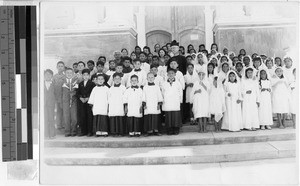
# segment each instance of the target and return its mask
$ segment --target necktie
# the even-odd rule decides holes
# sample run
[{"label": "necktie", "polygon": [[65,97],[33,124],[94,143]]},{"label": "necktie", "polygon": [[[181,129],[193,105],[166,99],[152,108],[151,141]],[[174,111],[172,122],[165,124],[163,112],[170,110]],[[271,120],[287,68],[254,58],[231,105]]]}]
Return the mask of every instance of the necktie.
[{"label": "necktie", "polygon": [[72,88],[71,79],[69,79],[69,83],[70,91],[72,91]]}]

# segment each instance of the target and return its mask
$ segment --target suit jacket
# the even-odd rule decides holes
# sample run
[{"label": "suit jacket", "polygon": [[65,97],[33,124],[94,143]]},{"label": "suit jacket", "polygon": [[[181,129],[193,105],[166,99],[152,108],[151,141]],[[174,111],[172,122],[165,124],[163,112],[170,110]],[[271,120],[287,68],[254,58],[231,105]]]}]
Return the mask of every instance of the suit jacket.
[{"label": "suit jacket", "polygon": [[54,84],[52,81],[49,87],[49,89],[47,89],[45,83],[44,86],[44,104],[45,108],[53,107],[54,110],[56,98],[55,97],[55,89]]},{"label": "suit jacket", "polygon": [[55,74],[53,77],[53,81],[54,89],[55,99],[57,103],[62,103],[62,87],[63,83],[66,78],[65,74]]},{"label": "suit jacket", "polygon": [[62,89],[62,101],[64,105],[68,103],[70,104],[70,106],[74,103],[78,102],[77,101],[77,97],[76,94],[78,87],[79,87],[77,82],[77,78],[73,78],[71,79],[71,83],[68,83],[66,77],[63,82]]},{"label": "suit jacket", "polygon": [[77,97],[80,98],[88,98],[90,95],[92,90],[95,86],[95,84],[90,80],[88,80],[86,84],[86,86],[84,86],[84,82],[83,80],[80,84],[79,82],[79,88],[77,90]]}]

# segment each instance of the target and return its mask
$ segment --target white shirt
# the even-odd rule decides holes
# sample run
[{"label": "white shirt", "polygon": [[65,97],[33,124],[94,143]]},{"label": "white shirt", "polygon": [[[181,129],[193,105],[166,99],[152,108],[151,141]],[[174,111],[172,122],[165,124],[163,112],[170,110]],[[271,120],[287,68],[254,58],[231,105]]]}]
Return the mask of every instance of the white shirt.
[{"label": "white shirt", "polygon": [[[177,70],[175,77],[175,78],[180,84],[183,91],[185,88],[185,82],[184,77],[181,71]],[[166,75],[165,79],[167,80],[168,79],[167,74]]]},{"label": "white shirt", "polygon": [[182,87],[179,81],[175,79],[171,86],[170,82],[166,81],[163,84],[162,92],[164,100],[162,109],[165,111],[180,111],[180,103],[182,103],[183,93]]},{"label": "white shirt", "polygon": [[158,114],[160,113],[160,109],[157,109],[158,104],[159,102],[163,102],[163,99],[161,91],[159,86],[155,84],[156,85],[150,85],[152,86],[146,85],[143,89],[143,101],[146,102],[146,108],[144,112],[145,115],[150,114]]},{"label": "white shirt", "polygon": [[116,116],[124,116],[124,112],[123,99],[124,94],[126,90],[125,86],[121,84],[119,87],[111,86],[109,90],[108,97],[109,110],[108,115],[109,117]]},{"label": "white shirt", "polygon": [[141,63],[141,69],[145,71],[146,73],[146,74],[150,72],[150,65],[148,63],[144,62],[145,63]]},{"label": "white shirt", "polygon": [[143,96],[143,92],[141,88],[133,88],[129,87],[129,89],[128,87],[124,93],[123,102],[124,104],[127,103],[128,112],[127,115],[129,117],[136,117],[141,118],[142,116],[142,112],[140,112],[140,109],[142,105]]},{"label": "white shirt", "polygon": [[108,102],[109,88],[106,86],[98,86],[94,87],[91,93],[89,98],[88,103],[93,105],[92,112],[93,110],[93,115],[107,115],[108,113]]}]

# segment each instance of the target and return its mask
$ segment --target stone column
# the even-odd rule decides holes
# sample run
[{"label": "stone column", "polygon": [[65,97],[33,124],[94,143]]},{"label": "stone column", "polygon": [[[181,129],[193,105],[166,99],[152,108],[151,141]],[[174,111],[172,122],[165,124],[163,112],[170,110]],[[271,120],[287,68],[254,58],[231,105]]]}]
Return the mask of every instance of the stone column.
[{"label": "stone column", "polygon": [[146,39],[145,22],[145,6],[139,6],[139,11],[140,12],[136,13],[137,21],[137,31],[138,35],[137,35],[138,37],[137,38],[138,44],[142,49],[145,45],[146,47]]},{"label": "stone column", "polygon": [[205,8],[204,12],[205,14],[205,42],[206,48],[207,50],[211,48],[210,47],[213,42],[213,11],[209,5],[206,5]]}]

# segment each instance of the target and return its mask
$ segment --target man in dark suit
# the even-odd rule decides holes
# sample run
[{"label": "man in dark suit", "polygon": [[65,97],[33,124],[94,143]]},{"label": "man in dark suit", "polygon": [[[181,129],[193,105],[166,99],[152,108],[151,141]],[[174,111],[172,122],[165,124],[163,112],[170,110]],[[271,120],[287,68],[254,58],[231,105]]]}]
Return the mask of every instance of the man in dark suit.
[{"label": "man in dark suit", "polygon": [[78,115],[79,127],[81,132],[77,135],[79,136],[83,136],[85,135],[89,136],[93,136],[93,116],[91,108],[91,106],[87,103],[92,90],[93,89],[95,85],[90,79],[90,73],[89,69],[83,69],[82,72],[83,82],[79,83],[79,87],[77,91],[78,103]]}]

